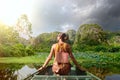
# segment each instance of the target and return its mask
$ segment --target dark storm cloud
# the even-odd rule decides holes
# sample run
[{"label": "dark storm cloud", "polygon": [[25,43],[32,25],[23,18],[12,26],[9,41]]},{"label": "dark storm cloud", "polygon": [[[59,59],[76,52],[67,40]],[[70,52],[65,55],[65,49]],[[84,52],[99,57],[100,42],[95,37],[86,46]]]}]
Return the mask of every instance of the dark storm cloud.
[{"label": "dark storm cloud", "polygon": [[77,29],[81,24],[90,23],[96,23],[100,24],[103,28],[103,29],[108,30],[120,30],[120,0],[43,0],[42,5],[39,2],[41,1],[38,1],[38,4],[36,8],[36,15],[35,20],[33,24],[35,27],[34,31],[41,33],[44,32],[61,31],[65,31],[69,29]]},{"label": "dark storm cloud", "polygon": [[120,8],[119,10],[120,4],[120,0],[98,0],[96,4],[96,7],[92,12],[89,17],[90,19],[94,19],[96,21],[93,21],[101,25],[102,25],[103,29],[114,31],[118,30],[119,29],[120,31],[120,22],[119,24],[120,20]]}]

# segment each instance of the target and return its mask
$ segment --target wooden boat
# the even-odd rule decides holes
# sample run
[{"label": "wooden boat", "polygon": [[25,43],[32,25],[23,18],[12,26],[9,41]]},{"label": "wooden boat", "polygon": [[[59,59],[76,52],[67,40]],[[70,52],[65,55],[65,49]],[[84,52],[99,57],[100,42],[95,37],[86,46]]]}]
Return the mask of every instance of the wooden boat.
[{"label": "wooden boat", "polygon": [[32,76],[30,77],[32,78],[26,79],[24,80],[101,80],[101,79],[89,72],[82,71],[74,67],[71,67],[71,71],[70,71],[69,75],[59,76],[53,74],[52,71],[52,66],[48,66],[47,68],[37,73]]}]

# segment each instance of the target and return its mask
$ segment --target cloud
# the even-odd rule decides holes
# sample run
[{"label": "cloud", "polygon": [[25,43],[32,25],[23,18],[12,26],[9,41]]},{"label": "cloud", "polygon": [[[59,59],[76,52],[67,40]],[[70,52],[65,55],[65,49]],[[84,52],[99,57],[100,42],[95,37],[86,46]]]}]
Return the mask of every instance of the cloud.
[{"label": "cloud", "polygon": [[74,25],[70,24],[66,24],[59,26],[62,28],[61,31],[66,32],[66,31],[74,28]]},{"label": "cloud", "polygon": [[116,30],[120,30],[120,9],[119,11],[120,4],[120,0],[39,0],[35,9],[36,12],[34,12],[34,21],[32,22],[33,26],[33,31],[37,34],[44,32],[62,31],[66,31],[68,29],[72,29],[70,28],[77,30],[81,24],[90,23],[97,23],[102,26],[103,29],[108,30],[114,31]]}]

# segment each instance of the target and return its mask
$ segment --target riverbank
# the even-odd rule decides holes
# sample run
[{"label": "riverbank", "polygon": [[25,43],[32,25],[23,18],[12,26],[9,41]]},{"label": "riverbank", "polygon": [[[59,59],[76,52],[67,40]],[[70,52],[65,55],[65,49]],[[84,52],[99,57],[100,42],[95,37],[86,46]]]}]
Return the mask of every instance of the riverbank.
[{"label": "riverbank", "polygon": [[[74,53],[74,55],[79,64],[86,68],[88,71],[94,74],[102,79],[106,78],[105,77],[105,76],[115,74],[120,74],[120,69],[119,71],[120,63],[119,65],[120,60],[120,58],[119,60],[120,54],[118,53],[101,53],[85,52],[82,52],[78,53]],[[0,57],[0,62],[3,67],[7,64],[8,68],[11,67],[15,66],[15,68],[17,64],[22,64],[18,67],[17,65],[18,70],[20,68],[22,68],[20,67],[24,64],[34,64],[34,66],[41,66],[44,62],[49,54],[50,53],[39,53],[37,54],[32,56],[20,57]],[[53,59],[52,60],[48,65],[52,65]],[[8,66],[11,65],[12,65],[13,62],[13,66]],[[72,62],[71,64],[73,64]],[[1,69],[3,69],[2,67]]]},{"label": "riverbank", "polygon": [[0,59],[0,63],[40,63],[41,62],[39,58],[40,57],[32,56],[28,56],[26,57],[1,57]]},{"label": "riverbank", "polygon": [[23,57],[0,57],[0,63],[15,63],[22,64],[20,63],[27,64],[31,63],[29,64],[34,63],[43,63],[45,60],[48,54],[49,53],[41,53],[38,55],[29,56]]}]

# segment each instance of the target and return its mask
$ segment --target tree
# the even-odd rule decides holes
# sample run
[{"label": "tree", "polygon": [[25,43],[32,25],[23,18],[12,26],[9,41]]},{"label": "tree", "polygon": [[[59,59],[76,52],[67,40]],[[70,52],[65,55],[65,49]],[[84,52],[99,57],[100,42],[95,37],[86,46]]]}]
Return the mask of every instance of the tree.
[{"label": "tree", "polygon": [[20,36],[23,37],[27,38],[31,38],[32,30],[32,25],[28,18],[26,14],[21,15],[18,19],[15,27],[16,28],[14,29],[18,31]]},{"label": "tree", "polygon": [[80,44],[78,43],[80,43],[88,45],[97,45],[101,43],[106,42],[106,40],[105,36],[106,36],[103,30],[100,25],[96,24],[83,24],[85,25],[81,25],[78,30],[76,36],[75,44],[76,43]]},{"label": "tree", "polygon": [[118,46],[116,45],[120,46],[120,33],[118,32],[110,32],[108,35],[107,33],[108,37],[108,41],[109,45],[113,45]]},{"label": "tree", "polygon": [[73,44],[75,39],[76,33],[76,31],[72,29],[70,30],[69,30],[66,32],[69,37],[70,43]]},{"label": "tree", "polygon": [[52,44],[56,43],[57,40],[56,39],[59,32],[52,32],[50,33],[43,33],[39,35],[35,38],[33,44],[34,42],[34,46],[36,50],[39,50],[44,52],[49,51],[50,51],[50,49],[52,45]]},{"label": "tree", "polygon": [[0,24],[0,44],[4,44],[5,46],[5,44],[10,45],[12,45],[18,42],[18,37],[19,39],[18,33],[13,29],[14,28],[3,24]]}]

